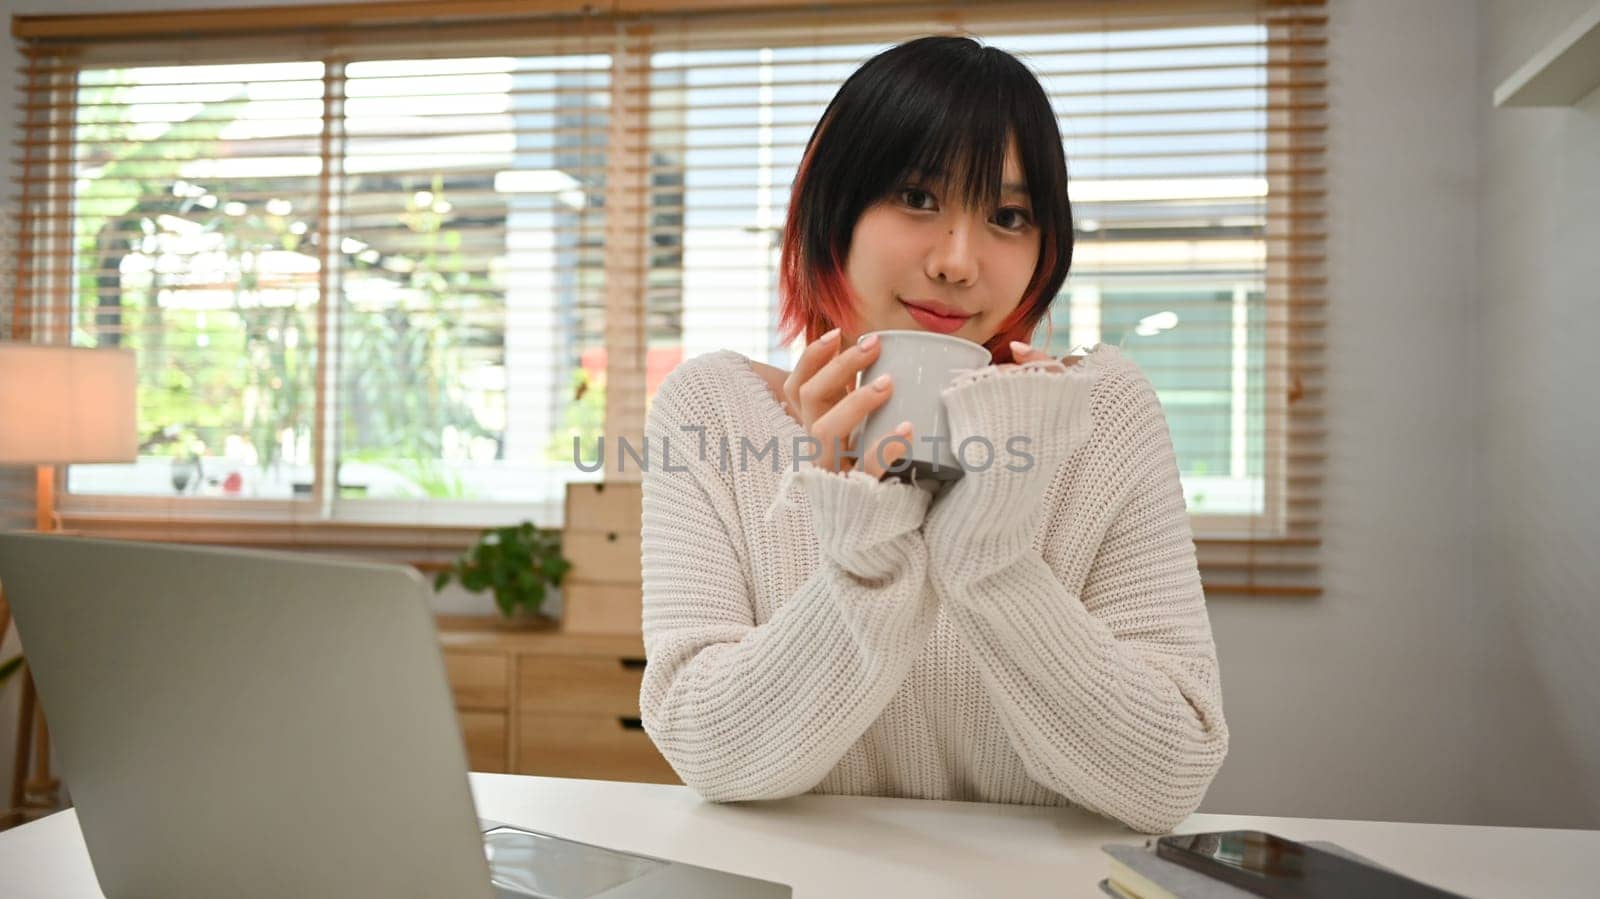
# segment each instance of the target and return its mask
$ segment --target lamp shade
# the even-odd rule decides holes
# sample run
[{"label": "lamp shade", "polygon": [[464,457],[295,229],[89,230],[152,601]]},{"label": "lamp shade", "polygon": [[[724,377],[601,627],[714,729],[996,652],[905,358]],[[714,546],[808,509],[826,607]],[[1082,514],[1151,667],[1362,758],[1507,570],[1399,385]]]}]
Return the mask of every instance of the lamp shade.
[{"label": "lamp shade", "polygon": [[92,349],[0,342],[0,465],[49,465],[53,464],[135,462],[138,445],[136,418],[136,366],[133,351],[120,349]]}]

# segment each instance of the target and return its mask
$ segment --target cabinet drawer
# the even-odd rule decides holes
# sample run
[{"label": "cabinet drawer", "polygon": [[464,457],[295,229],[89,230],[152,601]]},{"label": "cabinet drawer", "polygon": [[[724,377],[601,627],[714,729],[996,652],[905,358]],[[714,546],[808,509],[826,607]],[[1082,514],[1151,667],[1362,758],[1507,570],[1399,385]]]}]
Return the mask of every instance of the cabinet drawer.
[{"label": "cabinet drawer", "polygon": [[444,654],[448,677],[457,709],[506,710],[508,706],[508,657],[502,653],[469,652],[446,650]]},{"label": "cabinet drawer", "polygon": [[467,753],[469,769],[477,772],[507,773],[507,716],[503,713],[475,711],[458,712],[458,717]]},{"label": "cabinet drawer", "polygon": [[520,717],[517,774],[675,784],[680,781],[644,731],[636,717],[606,716],[549,715],[527,713]]},{"label": "cabinet drawer", "polygon": [[562,629],[568,633],[601,634],[640,634],[642,626],[642,586],[634,583],[622,584],[594,583],[569,577],[562,584]]},{"label": "cabinet drawer", "polygon": [[595,583],[620,583],[639,584],[642,580],[642,566],[641,557],[642,537],[640,528],[636,526],[628,531],[586,532],[567,531],[563,536],[563,553],[572,565],[570,576],[575,579]]},{"label": "cabinet drawer", "polygon": [[637,717],[639,696],[643,672],[643,660],[611,656],[567,656],[526,654],[519,657],[518,713],[530,712],[598,716]]},{"label": "cabinet drawer", "polygon": [[571,532],[582,531],[609,531],[638,533],[641,529],[642,509],[641,485],[637,483],[608,482],[610,483],[568,484],[563,530]]}]

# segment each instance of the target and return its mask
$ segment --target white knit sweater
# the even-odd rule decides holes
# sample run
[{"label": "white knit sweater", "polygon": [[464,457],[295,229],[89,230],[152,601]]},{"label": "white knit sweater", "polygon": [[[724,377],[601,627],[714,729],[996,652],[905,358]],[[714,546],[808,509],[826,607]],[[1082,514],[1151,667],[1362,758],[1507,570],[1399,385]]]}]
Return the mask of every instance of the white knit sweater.
[{"label": "white knit sweater", "polygon": [[[1167,832],[1195,810],[1227,753],[1216,656],[1171,441],[1157,396],[1143,374],[1113,346],[1100,345],[1074,367],[1051,361],[963,374],[945,393],[954,446],[970,435],[986,435],[1000,452],[987,472],[973,470],[943,491],[794,464],[806,432],[783,410],[745,357],[726,350],[680,364],[661,386],[648,418],[649,468],[643,479],[643,626],[648,662],[640,697],[644,727],[684,782],[712,801],[749,800],[815,792],[1081,806],[1146,832]],[[1014,435],[1026,435],[1035,463],[1027,470],[1004,449]],[[984,454],[974,446],[968,461],[981,466]],[[777,455],[758,455],[775,436]]]}]

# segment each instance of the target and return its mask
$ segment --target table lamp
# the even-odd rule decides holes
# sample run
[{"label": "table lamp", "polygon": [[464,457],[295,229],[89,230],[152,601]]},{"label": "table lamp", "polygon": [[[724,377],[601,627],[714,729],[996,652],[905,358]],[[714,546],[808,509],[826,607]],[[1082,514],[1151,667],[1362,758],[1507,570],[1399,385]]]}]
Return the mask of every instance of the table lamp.
[{"label": "table lamp", "polygon": [[[55,531],[55,466],[64,464],[134,462],[137,456],[136,395],[136,362],[131,350],[73,348],[0,341],[0,466],[36,465],[36,528],[41,531]],[[3,828],[26,818],[29,809],[52,810],[56,805],[56,782],[50,774],[48,733],[31,676],[24,668],[15,758],[10,794],[0,824]],[[9,630],[11,616],[0,581],[0,646]]]}]

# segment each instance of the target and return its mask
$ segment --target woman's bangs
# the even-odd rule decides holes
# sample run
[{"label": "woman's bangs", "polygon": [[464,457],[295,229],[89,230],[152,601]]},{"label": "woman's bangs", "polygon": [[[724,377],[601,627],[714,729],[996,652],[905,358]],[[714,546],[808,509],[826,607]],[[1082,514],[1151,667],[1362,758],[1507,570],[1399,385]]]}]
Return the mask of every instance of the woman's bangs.
[{"label": "woman's bangs", "polygon": [[971,90],[955,92],[943,102],[923,108],[930,110],[924,121],[916,123],[910,131],[922,135],[921,142],[906,155],[910,161],[900,174],[899,181],[938,185],[972,208],[982,209],[996,206],[1001,197],[1006,151],[1014,129],[1006,117],[1007,110],[992,98]]}]

